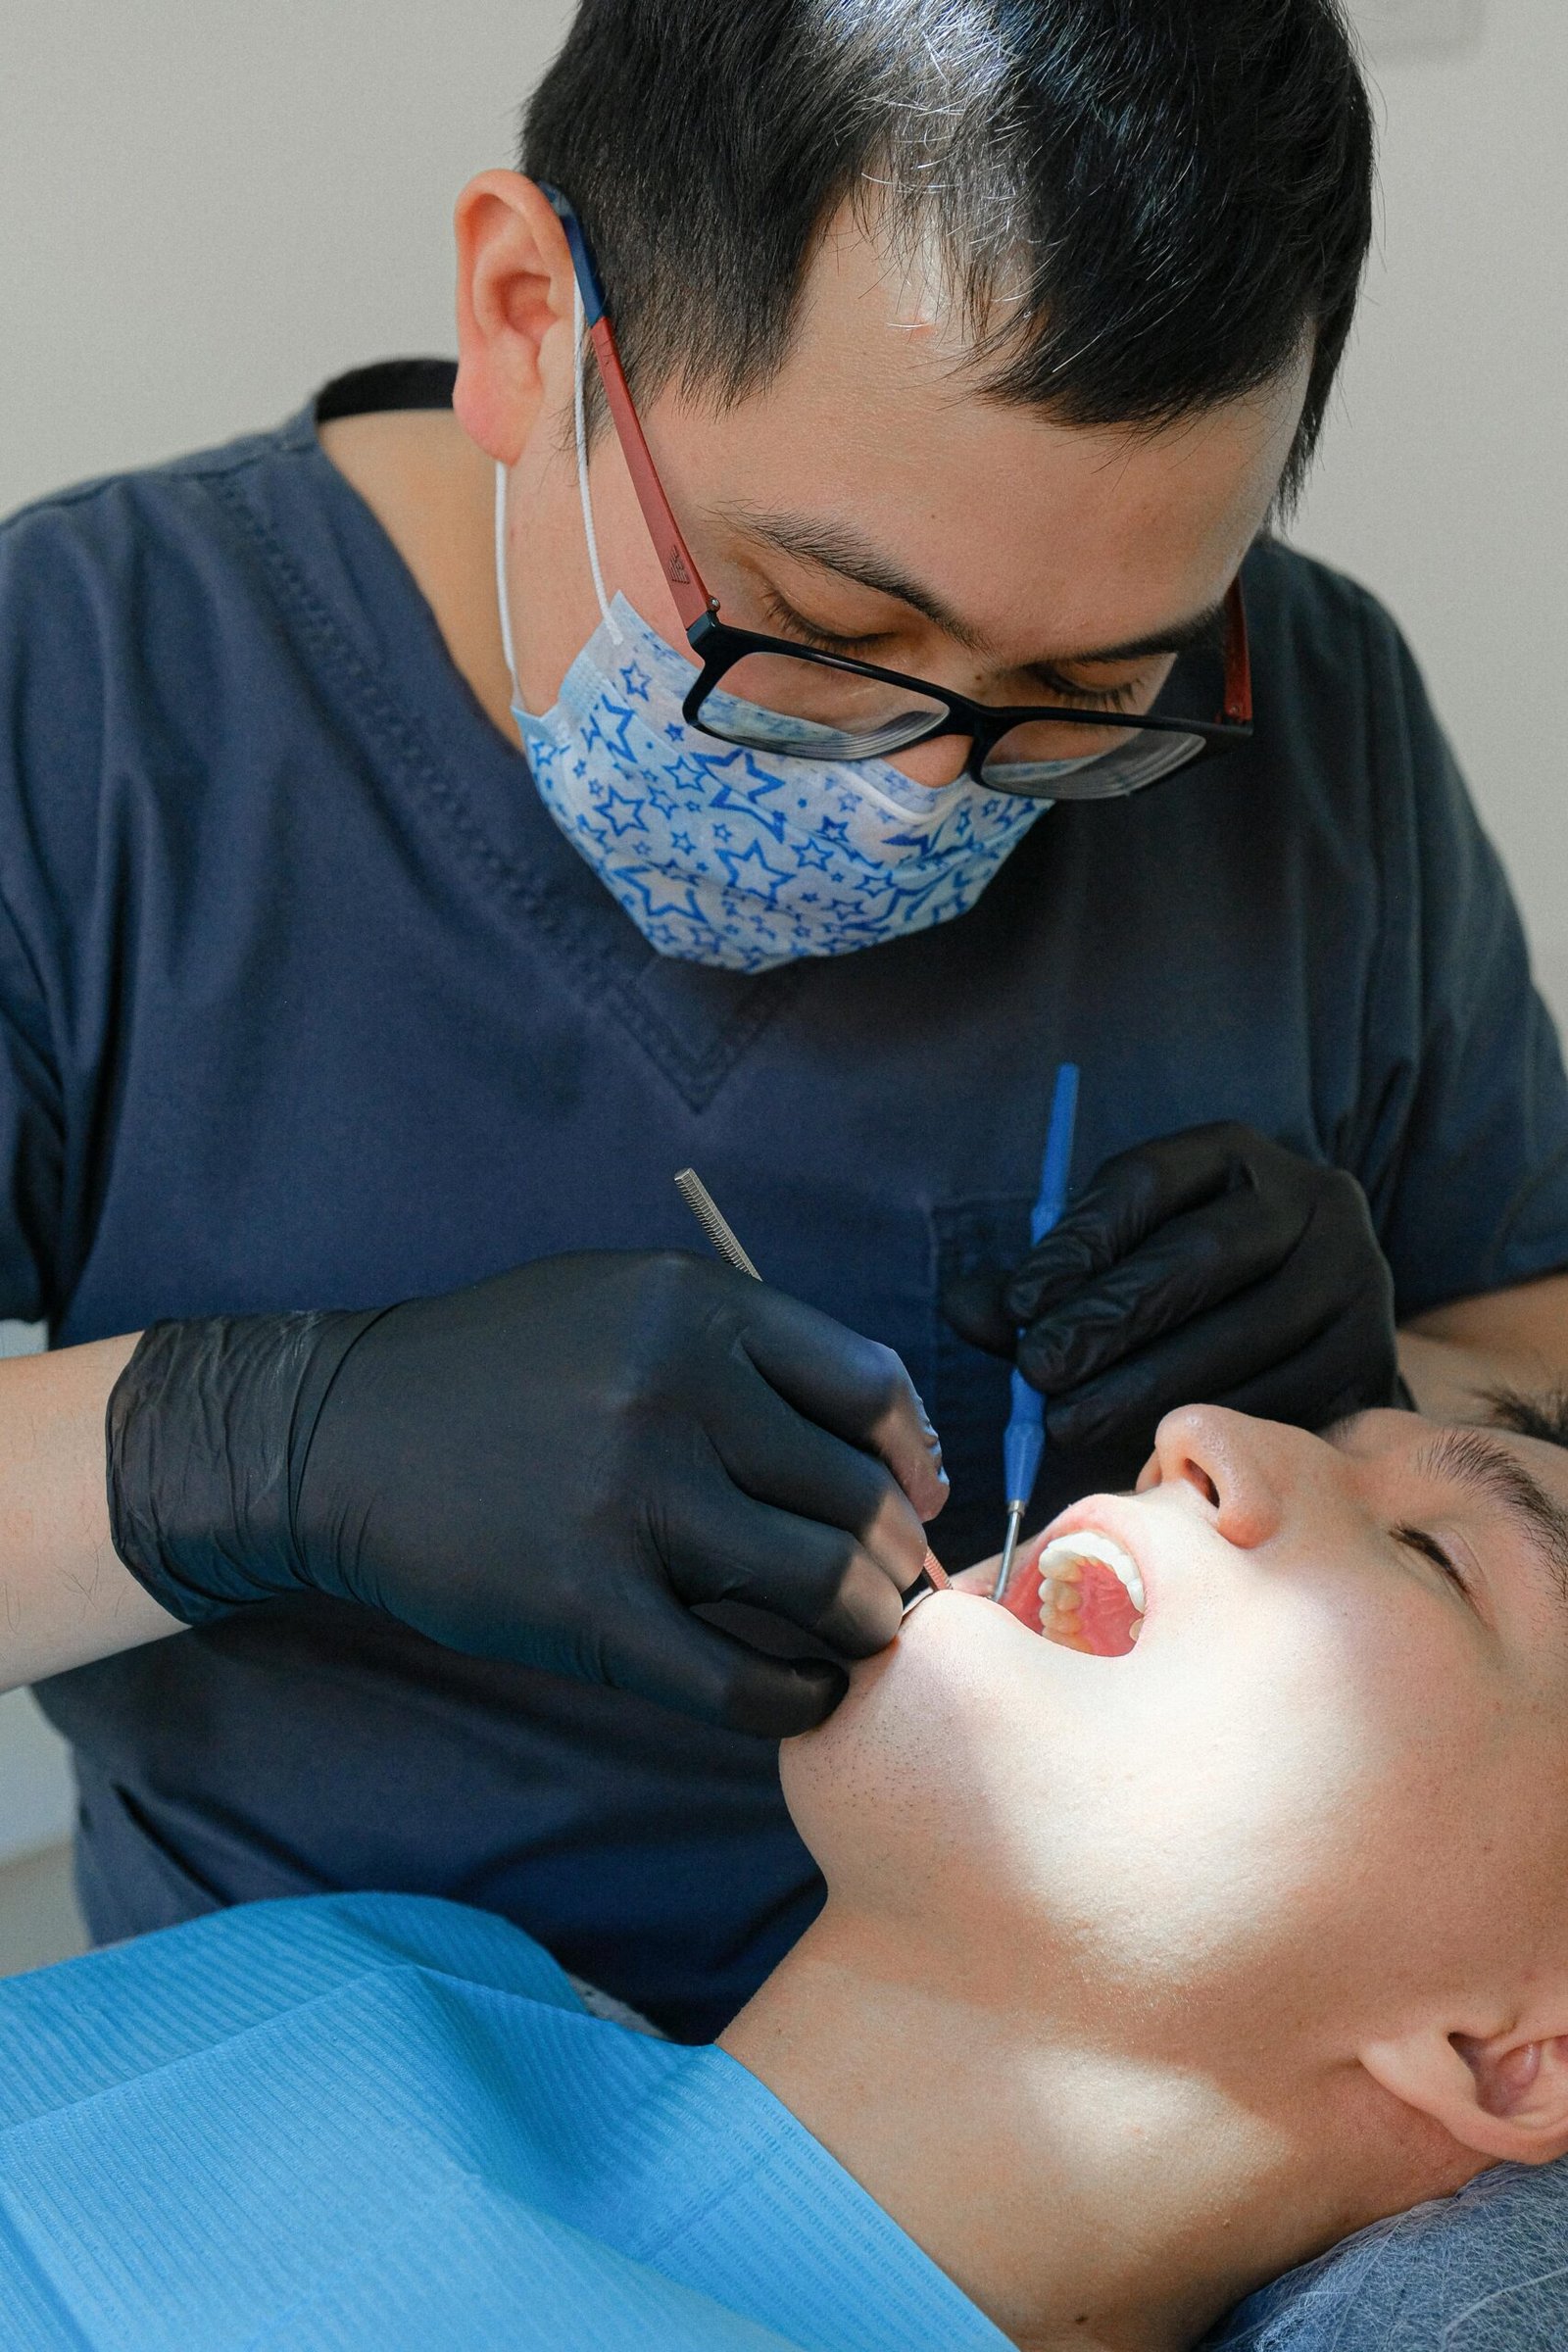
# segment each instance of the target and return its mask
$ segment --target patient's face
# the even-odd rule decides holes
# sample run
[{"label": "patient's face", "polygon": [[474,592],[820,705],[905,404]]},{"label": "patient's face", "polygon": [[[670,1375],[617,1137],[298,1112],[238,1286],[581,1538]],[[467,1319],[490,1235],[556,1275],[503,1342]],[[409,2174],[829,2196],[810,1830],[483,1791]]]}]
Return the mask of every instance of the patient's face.
[{"label": "patient's face", "polygon": [[785,1792],[836,1896],[952,1950],[953,1964],[1063,2008],[1113,2017],[1119,2039],[1261,2035],[1305,2017],[1395,2031],[1408,2001],[1434,1986],[1460,2001],[1536,1934],[1568,1884],[1568,1549],[1551,1517],[1568,1499],[1568,1454],[1539,1439],[1442,1429],[1407,1413],[1367,1413],[1324,1440],[1210,1407],[1170,1415],[1138,1494],[1085,1499],[1046,1532],[1119,1545],[1143,1577],[1147,1614],[1128,1655],[1095,1656],[1045,1640],[978,1594],[941,1593],[915,1609],[894,1648],[857,1670],[849,1698],[825,1727],[784,1750]]}]

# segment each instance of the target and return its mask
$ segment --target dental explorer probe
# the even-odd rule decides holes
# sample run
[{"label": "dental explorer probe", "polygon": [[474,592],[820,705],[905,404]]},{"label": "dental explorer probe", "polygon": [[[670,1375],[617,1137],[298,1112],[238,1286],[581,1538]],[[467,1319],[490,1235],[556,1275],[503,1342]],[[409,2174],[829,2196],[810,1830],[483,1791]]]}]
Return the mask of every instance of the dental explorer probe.
[{"label": "dental explorer probe", "polygon": [[[756,1280],[763,1279],[694,1169],[689,1167],[675,1174],[674,1184],[715,1251],[734,1269]],[[952,1581],[927,1545],[922,1569],[929,1590],[946,1590]],[[906,1600],[905,1615],[925,1594],[924,1591]]]},{"label": "dental explorer probe", "polygon": [[[1011,1413],[1004,1438],[1004,1462],[1007,1524],[1001,1565],[993,1596],[998,1603],[1005,1601],[1023,1518],[1035,1486],[1044,1449],[1044,1399],[1015,1367],[1011,1375]],[[1073,1150],[1079,1080],[1078,1066],[1065,1062],[1057,1069],[1038,1198],[1031,1216],[1030,1248],[1037,1247],[1057,1223],[1064,1209]]]}]

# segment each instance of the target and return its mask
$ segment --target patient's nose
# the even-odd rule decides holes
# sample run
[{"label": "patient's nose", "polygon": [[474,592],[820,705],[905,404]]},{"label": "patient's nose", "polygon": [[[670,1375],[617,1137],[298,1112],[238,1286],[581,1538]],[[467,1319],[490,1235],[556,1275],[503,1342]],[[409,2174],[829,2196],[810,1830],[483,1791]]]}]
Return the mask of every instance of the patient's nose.
[{"label": "patient's nose", "polygon": [[1221,1407],[1194,1405],[1166,1414],[1155,1435],[1154,1455],[1159,1485],[1184,1484],[1195,1494],[1220,1535],[1239,1547],[1253,1548],[1269,1541],[1280,1530],[1285,1495],[1276,1441],[1293,1433]]}]

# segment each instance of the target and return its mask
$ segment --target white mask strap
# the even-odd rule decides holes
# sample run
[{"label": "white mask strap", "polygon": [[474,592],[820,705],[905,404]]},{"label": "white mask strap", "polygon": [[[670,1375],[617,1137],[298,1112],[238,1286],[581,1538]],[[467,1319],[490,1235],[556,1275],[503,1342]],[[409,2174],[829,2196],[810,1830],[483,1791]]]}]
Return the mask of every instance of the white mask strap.
[{"label": "white mask strap", "polygon": [[[603,619],[616,645],[624,644],[624,636],[612,612],[603,579],[593,516],[587,463],[584,374],[584,314],[580,289],[574,281],[573,322],[575,343],[574,416],[578,482],[586,544],[594,586]],[[497,593],[503,651],[515,704],[521,705],[507,584],[507,467],[498,462],[496,469],[495,519],[495,550]]]},{"label": "white mask strap", "polygon": [[574,415],[578,482],[587,551],[596,594],[604,622],[617,646],[623,642],[623,635],[612,614],[603,579],[593,515],[587,461],[585,400],[584,311],[580,287],[573,275],[573,324],[575,348],[574,380]]},{"label": "white mask strap", "polygon": [[498,606],[504,655],[512,686],[514,704],[520,706],[521,698],[517,678],[507,583],[506,543],[508,474],[506,466],[498,462],[496,467],[495,523],[495,553]]}]

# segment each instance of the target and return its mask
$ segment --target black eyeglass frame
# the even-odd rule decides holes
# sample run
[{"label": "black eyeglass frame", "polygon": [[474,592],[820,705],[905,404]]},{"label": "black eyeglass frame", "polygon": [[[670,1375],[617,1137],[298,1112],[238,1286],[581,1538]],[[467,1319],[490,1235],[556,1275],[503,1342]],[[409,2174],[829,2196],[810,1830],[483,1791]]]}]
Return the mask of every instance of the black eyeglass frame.
[{"label": "black eyeglass frame", "polygon": [[837,755],[853,764],[953,734],[968,738],[970,749],[962,773],[984,789],[1026,799],[1055,799],[1062,787],[1046,778],[1038,787],[1014,786],[983,774],[985,760],[1005,735],[1021,725],[1083,726],[1113,731],[1122,736],[1171,734],[1199,739],[1167,775],[1251,741],[1253,731],[1252,692],[1246,606],[1239,574],[1224,599],[1224,698],[1219,717],[1209,721],[1154,713],[1135,714],[1062,705],[1005,707],[979,703],[940,684],[726,622],[703,581],[664,493],[630,394],[602,289],[580,222],[567,197],[542,182],[541,190],[563,222],[610,412],[648,528],[689,643],[702,665],[681,709],[687,721],[717,741],[736,740],[704,723],[701,710],[738,662],[755,654],[782,657],[904,689],[941,707],[931,720],[900,743]]}]

